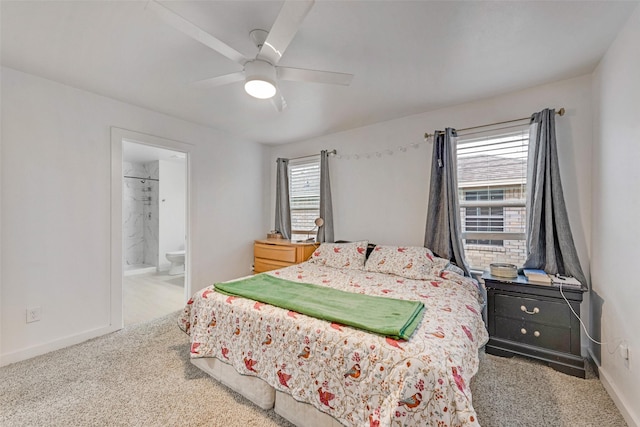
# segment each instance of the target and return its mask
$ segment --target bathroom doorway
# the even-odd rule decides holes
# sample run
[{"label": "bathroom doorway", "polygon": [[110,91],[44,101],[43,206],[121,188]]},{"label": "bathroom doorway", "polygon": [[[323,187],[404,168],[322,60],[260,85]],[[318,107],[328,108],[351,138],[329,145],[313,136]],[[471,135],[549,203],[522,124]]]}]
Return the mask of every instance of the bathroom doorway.
[{"label": "bathroom doorway", "polygon": [[112,307],[111,311],[112,325],[120,327],[148,321],[181,309],[190,294],[189,265],[189,156],[191,145],[115,128],[112,128]]}]

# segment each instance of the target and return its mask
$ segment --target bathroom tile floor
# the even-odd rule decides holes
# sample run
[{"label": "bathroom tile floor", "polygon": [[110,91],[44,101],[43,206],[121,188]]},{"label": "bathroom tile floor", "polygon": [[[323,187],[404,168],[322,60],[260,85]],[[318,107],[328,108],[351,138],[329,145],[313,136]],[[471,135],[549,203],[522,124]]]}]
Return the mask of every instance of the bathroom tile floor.
[{"label": "bathroom tile floor", "polygon": [[123,313],[125,326],[148,321],[180,309],[184,307],[184,274],[171,276],[153,272],[123,277]]}]

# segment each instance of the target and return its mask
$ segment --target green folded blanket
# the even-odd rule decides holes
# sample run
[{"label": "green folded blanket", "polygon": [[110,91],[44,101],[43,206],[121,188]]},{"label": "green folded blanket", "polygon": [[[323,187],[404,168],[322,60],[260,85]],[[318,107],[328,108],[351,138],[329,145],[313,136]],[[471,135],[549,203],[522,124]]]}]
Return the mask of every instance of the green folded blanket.
[{"label": "green folded blanket", "polygon": [[215,290],[226,295],[239,296],[276,306],[314,317],[361,329],[397,339],[408,339],[420,323],[424,309],[423,302],[411,301],[352,293],[312,284],[295,282],[277,278],[266,274],[260,274],[252,277],[232,282],[215,284]]}]

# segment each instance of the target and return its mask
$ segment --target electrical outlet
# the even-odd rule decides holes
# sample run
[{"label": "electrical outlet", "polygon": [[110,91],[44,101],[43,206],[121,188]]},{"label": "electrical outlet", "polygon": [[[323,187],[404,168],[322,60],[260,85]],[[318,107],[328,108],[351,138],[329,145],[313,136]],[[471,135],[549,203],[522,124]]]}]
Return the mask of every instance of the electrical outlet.
[{"label": "electrical outlet", "polygon": [[29,323],[39,321],[41,320],[41,307],[39,306],[35,306],[37,307],[33,307],[27,308],[26,313],[26,322]]}]

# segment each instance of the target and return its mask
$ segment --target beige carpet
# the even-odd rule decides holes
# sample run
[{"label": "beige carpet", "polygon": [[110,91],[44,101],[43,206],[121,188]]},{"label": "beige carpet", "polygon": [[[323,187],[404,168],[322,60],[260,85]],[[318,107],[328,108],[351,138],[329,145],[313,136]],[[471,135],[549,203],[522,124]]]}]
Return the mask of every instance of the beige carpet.
[{"label": "beige carpet", "polygon": [[479,372],[472,381],[473,402],[482,426],[509,427],[525,426],[608,427],[627,426],[617,408],[594,373],[588,371],[587,379],[581,379],[558,372],[539,362],[519,357],[503,358],[482,353]]},{"label": "beige carpet", "polygon": [[[118,332],[22,362],[0,368],[0,426],[257,426],[288,426],[292,425],[272,411],[261,410],[239,395],[220,385],[188,362],[188,337],[177,328],[175,313],[151,322],[128,327]],[[480,371],[472,384],[474,403],[482,426],[626,426],[623,420],[597,378],[582,380],[556,372],[545,366],[518,358],[506,359],[483,354]]]}]

